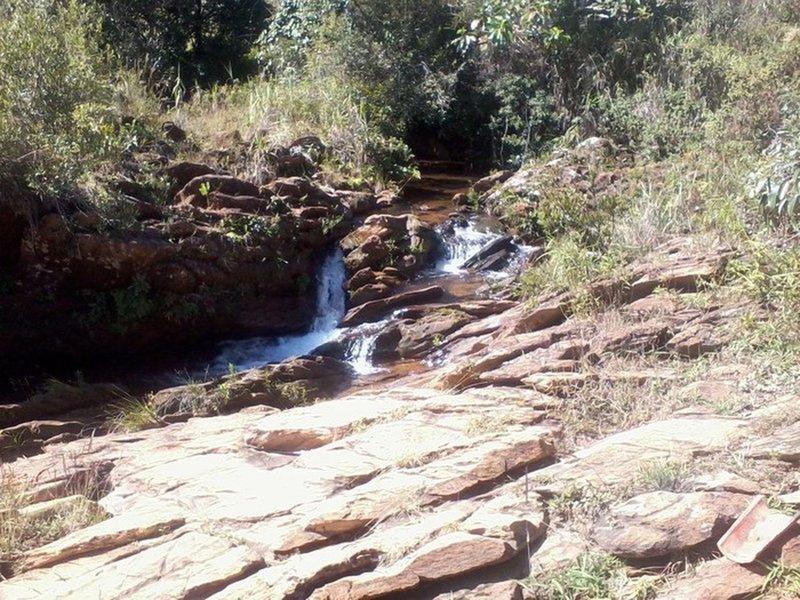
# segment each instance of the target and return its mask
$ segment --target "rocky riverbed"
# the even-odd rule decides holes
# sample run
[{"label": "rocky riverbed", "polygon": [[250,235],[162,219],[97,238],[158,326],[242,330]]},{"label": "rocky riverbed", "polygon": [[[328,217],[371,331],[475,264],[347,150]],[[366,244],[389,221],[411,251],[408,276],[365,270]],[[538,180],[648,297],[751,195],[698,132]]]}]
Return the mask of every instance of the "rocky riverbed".
[{"label": "rocky riverbed", "polygon": [[[731,342],[726,327],[748,308],[745,304],[690,308],[699,287],[725,273],[726,251],[696,253],[677,246],[661,253],[659,261],[634,264],[624,281],[606,281],[592,286],[593,294],[619,289],[618,301],[592,320],[570,314],[569,293],[532,306],[504,300],[443,307],[432,304],[418,306],[398,338],[402,348],[426,330],[432,314],[459,312],[464,320],[426,353],[440,366],[355,391],[333,392],[329,400],[282,410],[271,396],[269,382],[331,378],[319,390],[347,389],[346,371],[336,359],[307,359],[230,376],[207,385],[202,397],[223,397],[226,415],[198,417],[136,433],[108,435],[46,445],[42,453],[4,465],[4,481],[25,481],[34,507],[73,502],[88,490],[108,518],[45,546],[28,550],[6,572],[11,578],[0,586],[3,598],[76,597],[342,599],[393,598],[520,598],[574,559],[598,552],[619,559],[628,593],[642,585],[662,598],[741,598],[758,592],[766,574],[759,565],[740,566],[717,556],[714,544],[757,492],[773,493],[756,466],[789,473],[796,458],[797,427],[776,425],[768,435],[752,436],[797,401],[792,395],[768,404],[755,398],[746,416],[723,416],[713,406],[737,396],[742,366],[730,365],[693,382],[683,376],[693,362]],[[604,386],[627,386],[631,390],[664,390],[663,405],[651,406],[652,418],[627,429],[623,420],[603,435],[581,437],[569,412],[599,397]],[[198,391],[178,388],[157,395],[166,415],[180,415],[181,398]],[[703,563],[692,574],[668,578],[665,567],[690,555]],[[754,462],[750,477],[742,475],[725,456]],[[782,548],[787,561],[798,561],[796,541],[790,538]],[[645,368],[641,359],[657,349],[658,359]],[[661,473],[681,466],[671,481]]]}]

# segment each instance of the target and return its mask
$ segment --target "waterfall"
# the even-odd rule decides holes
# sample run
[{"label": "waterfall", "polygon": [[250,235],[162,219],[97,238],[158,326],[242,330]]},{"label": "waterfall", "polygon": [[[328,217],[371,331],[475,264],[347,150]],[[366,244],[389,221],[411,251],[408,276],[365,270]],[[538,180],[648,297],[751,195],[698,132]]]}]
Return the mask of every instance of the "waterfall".
[{"label": "waterfall", "polygon": [[477,220],[471,219],[464,225],[456,224],[453,228],[453,234],[443,236],[443,242],[446,250],[445,255],[437,261],[435,268],[437,272],[447,274],[457,274],[463,271],[461,265],[478,252],[487,244],[500,237],[500,234],[478,228]]},{"label": "waterfall", "polygon": [[349,330],[346,335],[347,345],[347,350],[344,358],[358,375],[368,375],[381,372],[385,369],[374,366],[373,361],[373,355],[379,335],[393,319],[389,318],[378,322],[361,324]]},{"label": "waterfall", "polygon": [[238,371],[281,361],[293,356],[304,355],[337,336],[337,324],[345,312],[346,296],[345,288],[346,274],[341,251],[338,247],[325,258],[317,280],[317,313],[308,332],[304,334],[278,337],[261,337],[232,341],[223,343],[221,351],[209,370],[211,374],[225,373],[232,364]]}]

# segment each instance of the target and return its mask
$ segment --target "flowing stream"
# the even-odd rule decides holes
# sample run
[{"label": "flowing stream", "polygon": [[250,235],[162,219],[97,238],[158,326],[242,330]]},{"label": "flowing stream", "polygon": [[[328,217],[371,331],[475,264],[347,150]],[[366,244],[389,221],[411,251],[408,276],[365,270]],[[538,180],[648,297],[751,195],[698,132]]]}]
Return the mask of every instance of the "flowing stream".
[{"label": "flowing stream", "polygon": [[308,332],[304,334],[285,336],[275,338],[261,337],[226,342],[222,344],[221,350],[209,369],[209,374],[216,375],[223,373],[232,368],[238,371],[285,360],[290,357],[304,355],[336,337],[338,323],[345,311],[346,299],[345,285],[346,273],[341,250],[337,247],[324,260],[318,277],[316,297],[317,305],[317,314]]},{"label": "flowing stream", "polygon": [[[219,375],[231,369],[238,371],[284,360],[291,357],[307,354],[327,342],[340,341],[344,348],[344,357],[357,375],[370,375],[384,370],[373,364],[372,357],[378,336],[392,320],[392,316],[376,323],[367,323],[351,328],[339,328],[338,324],[345,312],[346,302],[346,274],[341,251],[337,248],[327,256],[322,265],[317,281],[317,315],[309,331],[304,334],[273,338],[261,337],[224,342],[218,355],[208,369],[209,375]],[[476,217],[465,223],[457,224],[442,239],[443,252],[433,267],[419,276],[415,283],[420,284],[433,282],[443,286],[448,280],[460,280],[467,272],[460,267],[464,262],[501,235],[484,226]]]}]

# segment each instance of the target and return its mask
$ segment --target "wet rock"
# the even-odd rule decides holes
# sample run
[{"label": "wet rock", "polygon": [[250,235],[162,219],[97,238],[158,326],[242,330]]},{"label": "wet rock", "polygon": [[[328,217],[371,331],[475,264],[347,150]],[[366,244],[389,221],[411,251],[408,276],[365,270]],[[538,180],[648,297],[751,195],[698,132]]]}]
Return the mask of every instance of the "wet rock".
[{"label": "wet rock", "polygon": [[416,321],[406,321],[400,325],[400,338],[396,346],[399,356],[403,358],[409,358],[422,356],[437,346],[442,344],[445,336],[474,320],[473,316],[455,309],[444,309],[430,313]]},{"label": "wet rock", "polygon": [[749,496],[722,492],[698,492],[683,494],[661,491],[641,495],[611,509],[608,515],[601,518],[594,531],[594,539],[603,550],[622,558],[639,560],[681,555],[699,546],[717,541],[727,530],[749,503]]},{"label": "wet rock", "polygon": [[422,289],[402,293],[386,298],[368,302],[350,310],[342,320],[340,325],[344,327],[351,327],[363,323],[377,321],[395,309],[412,304],[434,301],[444,295],[444,290],[438,286],[430,286]]},{"label": "wet rock", "polygon": [[504,236],[492,241],[486,245],[474,255],[462,264],[462,268],[481,271],[486,270],[498,270],[507,265],[509,259],[516,249],[514,245],[512,236]]}]

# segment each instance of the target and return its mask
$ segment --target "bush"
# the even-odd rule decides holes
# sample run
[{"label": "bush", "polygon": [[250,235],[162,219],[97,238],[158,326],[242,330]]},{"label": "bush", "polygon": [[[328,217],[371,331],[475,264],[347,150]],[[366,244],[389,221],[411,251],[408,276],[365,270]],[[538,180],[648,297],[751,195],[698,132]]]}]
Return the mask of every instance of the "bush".
[{"label": "bush", "polygon": [[103,164],[118,162],[123,151],[132,149],[142,142],[145,128],[135,115],[120,109],[156,109],[141,85],[130,73],[120,72],[102,49],[100,39],[100,14],[93,5],[77,0],[11,0],[0,6],[0,170],[43,195],[61,195],[70,190],[88,173],[99,170]]}]

